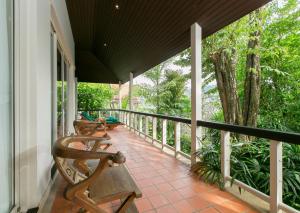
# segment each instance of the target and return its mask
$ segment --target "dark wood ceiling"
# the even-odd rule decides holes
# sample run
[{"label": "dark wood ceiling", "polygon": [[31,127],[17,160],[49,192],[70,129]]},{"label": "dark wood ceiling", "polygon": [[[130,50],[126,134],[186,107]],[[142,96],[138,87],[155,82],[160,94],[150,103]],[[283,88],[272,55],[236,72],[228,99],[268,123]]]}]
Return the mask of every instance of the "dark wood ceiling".
[{"label": "dark wood ceiling", "polygon": [[[158,64],[182,51],[190,46],[190,26],[197,21],[202,27],[204,38],[210,35],[229,24],[267,3],[270,0],[66,0],[75,42],[76,54],[76,73],[79,81],[86,82],[113,83],[124,82],[128,81],[130,71],[136,76],[144,72]],[[114,8],[117,3],[119,5],[119,9]]]}]

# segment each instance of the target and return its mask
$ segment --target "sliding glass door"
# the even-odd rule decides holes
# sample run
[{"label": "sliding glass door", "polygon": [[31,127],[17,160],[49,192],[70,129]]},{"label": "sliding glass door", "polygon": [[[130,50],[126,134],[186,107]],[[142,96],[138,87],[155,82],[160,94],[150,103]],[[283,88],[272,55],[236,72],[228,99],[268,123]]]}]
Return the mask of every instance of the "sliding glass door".
[{"label": "sliding glass door", "polygon": [[0,131],[0,168],[1,172],[0,179],[0,213],[8,212],[12,209],[14,202],[14,166],[13,160],[14,152],[13,133],[12,135],[13,127],[13,89],[13,80],[12,82],[13,74],[13,62],[12,58],[13,52],[13,47],[12,42],[13,36],[12,29],[13,11],[12,13],[13,1],[11,0],[0,0],[0,110],[1,114]]},{"label": "sliding glass door", "polygon": [[56,94],[52,93],[57,97],[53,97],[53,101],[56,101],[56,111],[57,133],[56,138],[59,138],[64,136],[68,134],[67,129],[67,101],[68,79],[68,68],[69,68],[68,64],[63,56],[61,49],[62,48],[58,48],[56,54],[57,54],[55,58],[57,59],[56,64],[56,86],[55,91],[56,89]]}]

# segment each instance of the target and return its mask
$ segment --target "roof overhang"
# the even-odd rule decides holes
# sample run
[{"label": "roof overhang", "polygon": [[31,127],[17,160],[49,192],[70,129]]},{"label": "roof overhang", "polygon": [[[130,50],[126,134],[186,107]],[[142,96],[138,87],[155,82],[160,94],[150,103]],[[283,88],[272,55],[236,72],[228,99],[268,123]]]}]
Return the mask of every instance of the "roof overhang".
[{"label": "roof overhang", "polygon": [[[129,73],[132,72],[136,76],[142,73],[182,51],[190,46],[190,27],[193,23],[198,22],[202,28],[203,38],[208,36],[235,21],[254,10],[266,4],[270,0],[159,0],[66,0],[75,42],[76,60],[76,73],[79,81],[105,83],[112,83],[125,82],[129,80]],[[115,9],[117,3],[120,9]]]}]

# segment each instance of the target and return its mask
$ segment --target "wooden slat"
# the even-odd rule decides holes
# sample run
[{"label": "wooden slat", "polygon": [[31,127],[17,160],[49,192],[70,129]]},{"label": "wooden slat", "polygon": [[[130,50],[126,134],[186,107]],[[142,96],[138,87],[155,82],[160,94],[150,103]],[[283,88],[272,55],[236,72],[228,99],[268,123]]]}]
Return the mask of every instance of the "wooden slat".
[{"label": "wooden slat", "polygon": [[90,197],[94,200],[101,203],[111,199],[112,198],[120,199],[128,194],[135,193],[137,198],[141,197],[142,195],[141,191],[139,189],[131,176],[128,172],[124,165],[119,165],[121,166],[107,168],[97,179],[90,188]]}]

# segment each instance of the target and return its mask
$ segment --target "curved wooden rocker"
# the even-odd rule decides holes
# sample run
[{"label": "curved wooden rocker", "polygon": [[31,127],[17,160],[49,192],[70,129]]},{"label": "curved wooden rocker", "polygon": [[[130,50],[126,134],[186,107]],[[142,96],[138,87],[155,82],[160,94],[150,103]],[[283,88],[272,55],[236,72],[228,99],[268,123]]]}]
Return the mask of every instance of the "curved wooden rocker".
[{"label": "curved wooden rocker", "polygon": [[[53,158],[60,173],[68,183],[64,195],[65,199],[76,202],[78,204],[86,210],[92,213],[106,213],[106,211],[98,206],[99,204],[108,202],[119,199],[123,201],[121,205],[116,212],[124,212],[131,213],[138,212],[133,202],[135,198],[138,198],[142,196],[141,192],[136,185],[134,181],[123,164],[126,160],[122,152],[112,153],[104,151],[82,150],[71,148],[71,144],[80,140],[84,143],[88,143],[91,141],[95,141],[96,147],[105,144],[106,139],[82,136],[70,136],[59,139],[54,145],[53,150]],[[90,174],[83,174],[75,167],[73,167],[71,161],[76,159],[83,160],[98,160],[97,166],[94,169]]]}]

